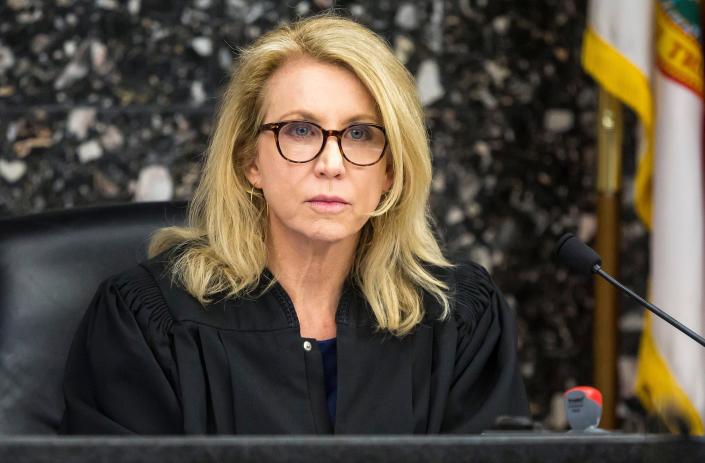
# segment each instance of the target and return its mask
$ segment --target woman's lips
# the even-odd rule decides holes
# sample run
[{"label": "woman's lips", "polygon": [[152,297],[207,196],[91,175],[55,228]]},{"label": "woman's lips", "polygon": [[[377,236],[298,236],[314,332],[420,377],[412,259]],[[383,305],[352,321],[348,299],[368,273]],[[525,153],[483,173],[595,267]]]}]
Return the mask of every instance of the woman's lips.
[{"label": "woman's lips", "polygon": [[347,207],[351,205],[342,201],[334,201],[318,199],[313,199],[306,202],[311,206],[314,211],[319,212],[325,214],[334,214],[343,211]]},{"label": "woman's lips", "polygon": [[307,200],[310,201],[335,202],[338,202],[347,204],[348,202],[342,198],[337,196],[331,195],[317,195]]}]

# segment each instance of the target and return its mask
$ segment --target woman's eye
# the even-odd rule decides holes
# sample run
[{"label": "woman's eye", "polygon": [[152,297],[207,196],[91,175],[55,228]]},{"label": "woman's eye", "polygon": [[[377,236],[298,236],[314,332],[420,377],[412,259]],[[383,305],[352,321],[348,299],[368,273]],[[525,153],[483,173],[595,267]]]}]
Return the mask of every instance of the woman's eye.
[{"label": "woman's eye", "polygon": [[305,124],[301,123],[299,124],[291,124],[286,127],[286,133],[293,136],[300,137],[305,137],[310,135],[314,132],[310,124]]},{"label": "woman's eye", "polygon": [[349,137],[353,139],[354,140],[363,140],[367,138],[368,138],[369,134],[367,128],[363,127],[355,127],[349,129],[348,132]]}]

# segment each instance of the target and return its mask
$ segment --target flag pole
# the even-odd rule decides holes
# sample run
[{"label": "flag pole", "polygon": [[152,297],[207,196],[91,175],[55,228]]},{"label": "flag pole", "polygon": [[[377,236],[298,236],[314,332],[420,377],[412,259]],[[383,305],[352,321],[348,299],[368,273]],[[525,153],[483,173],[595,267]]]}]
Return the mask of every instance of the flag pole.
[{"label": "flag pole", "polygon": [[[619,275],[620,211],[621,185],[621,153],[623,132],[622,106],[619,100],[600,86],[598,101],[598,116],[597,215],[597,229],[596,250],[602,257],[602,269],[613,275]],[[616,426],[616,403],[618,396],[618,382],[617,371],[619,294],[615,288],[599,278],[595,280],[595,305],[593,329],[593,374],[595,386],[603,393],[603,411],[600,427],[613,430]]]}]

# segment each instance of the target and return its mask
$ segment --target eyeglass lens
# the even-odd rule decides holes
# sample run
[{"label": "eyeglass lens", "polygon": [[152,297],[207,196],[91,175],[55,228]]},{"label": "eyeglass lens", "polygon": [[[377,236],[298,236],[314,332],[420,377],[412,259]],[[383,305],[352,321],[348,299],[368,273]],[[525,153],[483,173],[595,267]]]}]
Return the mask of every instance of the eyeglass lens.
[{"label": "eyeglass lens", "polygon": [[[283,155],[293,161],[302,162],[310,160],[316,156],[321,149],[323,142],[323,131],[315,125],[307,122],[291,122],[283,125],[279,132],[279,145]],[[352,162],[358,164],[368,164],[375,163],[380,157],[385,145],[385,133],[377,127],[366,125],[352,125],[346,129],[342,136],[341,144],[344,155]]]}]

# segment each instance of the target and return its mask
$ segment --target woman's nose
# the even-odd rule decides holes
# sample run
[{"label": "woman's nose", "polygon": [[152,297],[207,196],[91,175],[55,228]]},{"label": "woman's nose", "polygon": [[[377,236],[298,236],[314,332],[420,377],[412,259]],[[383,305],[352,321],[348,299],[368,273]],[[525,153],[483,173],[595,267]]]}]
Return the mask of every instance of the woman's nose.
[{"label": "woman's nose", "polygon": [[334,136],[328,136],[325,143],[322,151],[316,160],[316,171],[317,175],[332,177],[338,177],[345,172],[344,158],[338,143],[338,139]]}]

